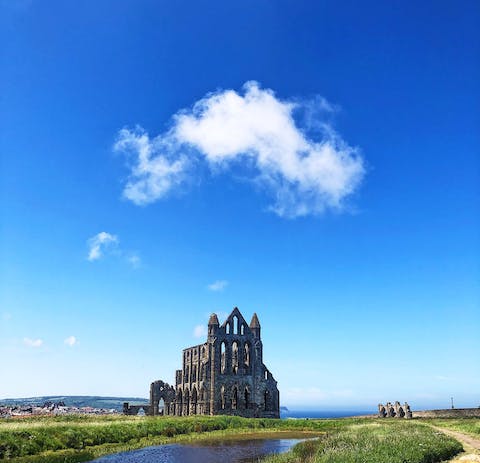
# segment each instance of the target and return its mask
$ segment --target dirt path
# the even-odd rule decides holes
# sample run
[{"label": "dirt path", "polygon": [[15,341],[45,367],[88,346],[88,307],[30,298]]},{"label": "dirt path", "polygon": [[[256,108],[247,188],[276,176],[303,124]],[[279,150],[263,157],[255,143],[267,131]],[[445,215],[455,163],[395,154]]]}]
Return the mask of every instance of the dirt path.
[{"label": "dirt path", "polygon": [[473,463],[480,462],[480,439],[478,439],[460,432],[441,427],[430,425],[433,428],[456,439],[462,443],[464,447],[465,453],[461,454],[452,460],[452,462]]}]

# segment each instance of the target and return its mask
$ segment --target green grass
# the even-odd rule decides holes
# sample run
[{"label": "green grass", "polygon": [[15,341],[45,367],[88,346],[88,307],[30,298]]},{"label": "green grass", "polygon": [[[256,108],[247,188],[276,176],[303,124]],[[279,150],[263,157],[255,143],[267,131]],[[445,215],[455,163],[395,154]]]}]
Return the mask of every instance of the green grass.
[{"label": "green grass", "polygon": [[89,461],[102,455],[175,441],[189,442],[201,439],[212,439],[266,437],[279,437],[284,432],[302,432],[304,436],[323,436],[318,440],[303,443],[284,456],[273,457],[268,462],[367,462],[397,463],[436,462],[461,451],[461,445],[426,426],[418,423],[368,419],[294,420],[250,419],[230,416],[173,418],[169,417],[79,416],[64,416],[0,421],[0,463],[73,463]]},{"label": "green grass", "polygon": [[457,431],[470,435],[475,438],[480,438],[480,418],[449,418],[447,419],[423,419],[421,420],[436,426],[443,427]]},{"label": "green grass", "polygon": [[173,438],[190,435],[190,439],[215,431],[241,432],[271,430],[317,430],[323,427],[307,420],[285,420],[251,419],[227,416],[221,417],[190,417],[184,418],[142,417],[112,417],[65,416],[67,417],[48,417],[6,421],[0,422],[0,460],[10,460],[21,457],[25,459],[17,461],[31,461],[26,457],[42,455],[48,452],[48,461],[54,461],[53,454],[61,455],[68,454],[77,455],[78,459],[69,461],[86,461],[92,454],[96,456],[121,450],[168,442]]},{"label": "green grass", "polygon": [[284,454],[267,457],[262,463],[360,463],[364,462],[373,463],[433,463],[447,460],[462,451],[462,445],[455,440],[424,425],[412,422],[401,422],[386,420],[379,422],[351,425],[335,432],[329,432],[324,436],[316,440],[303,442],[294,447],[291,451]]}]

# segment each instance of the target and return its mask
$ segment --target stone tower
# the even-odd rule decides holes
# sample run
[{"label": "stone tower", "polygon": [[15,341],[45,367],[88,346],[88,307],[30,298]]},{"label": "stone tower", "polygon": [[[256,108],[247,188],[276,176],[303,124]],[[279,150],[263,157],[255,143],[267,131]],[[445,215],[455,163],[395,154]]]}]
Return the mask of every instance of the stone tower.
[{"label": "stone tower", "polygon": [[183,368],[176,371],[175,388],[161,381],[156,381],[151,384],[150,399],[151,414],[179,415],[236,415],[248,417],[258,417],[279,418],[279,394],[277,383],[263,362],[263,345],[261,339],[261,329],[258,317],[255,313],[248,325],[238,308],[234,309],[221,326],[216,314],[212,314],[208,323],[207,342],[183,350]]}]

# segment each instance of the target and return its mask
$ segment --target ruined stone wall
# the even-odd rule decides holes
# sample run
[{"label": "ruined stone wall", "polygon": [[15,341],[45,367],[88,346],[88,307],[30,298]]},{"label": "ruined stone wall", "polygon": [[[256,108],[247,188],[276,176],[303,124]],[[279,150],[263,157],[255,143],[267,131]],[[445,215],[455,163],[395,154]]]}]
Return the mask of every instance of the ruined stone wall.
[{"label": "ruined stone wall", "polygon": [[415,418],[419,417],[420,418],[471,418],[473,417],[480,418],[480,407],[478,408],[463,408],[445,409],[433,410],[413,411],[413,417]]}]

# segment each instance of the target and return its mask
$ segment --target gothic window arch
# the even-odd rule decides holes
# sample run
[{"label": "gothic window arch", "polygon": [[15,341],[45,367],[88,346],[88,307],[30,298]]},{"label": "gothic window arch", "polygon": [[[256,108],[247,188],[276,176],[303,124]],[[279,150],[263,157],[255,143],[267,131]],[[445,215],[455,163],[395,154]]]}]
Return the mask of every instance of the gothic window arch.
[{"label": "gothic window arch", "polygon": [[179,389],[177,395],[177,413],[178,415],[182,415],[183,401],[183,394],[181,389]]},{"label": "gothic window arch", "polygon": [[225,387],[222,385],[220,393],[221,399],[221,406],[222,410],[225,410],[226,402],[225,391]]},{"label": "gothic window arch", "polygon": [[244,362],[245,368],[247,372],[248,373],[250,369],[251,359],[251,348],[249,343],[247,341],[244,345]]},{"label": "gothic window arch", "polygon": [[220,370],[223,375],[226,371],[227,358],[226,351],[226,343],[224,340],[221,344],[220,354],[221,360],[221,366]]},{"label": "gothic window arch", "polygon": [[198,399],[197,390],[195,386],[192,391],[191,403],[192,405],[192,412],[193,414],[197,414],[197,407]]},{"label": "gothic window arch", "polygon": [[238,408],[238,390],[237,386],[234,386],[232,390],[232,409],[235,410]]},{"label": "gothic window arch", "polygon": [[238,345],[237,341],[234,341],[232,345],[232,371],[233,375],[238,373],[239,363],[239,352]]},{"label": "gothic window arch", "polygon": [[184,401],[183,399],[184,405],[184,413],[185,415],[189,415],[190,413],[190,395],[188,387],[184,392]]},{"label": "gothic window arch", "polygon": [[264,395],[264,411],[269,411],[270,407],[270,394],[268,390],[265,390]]}]

